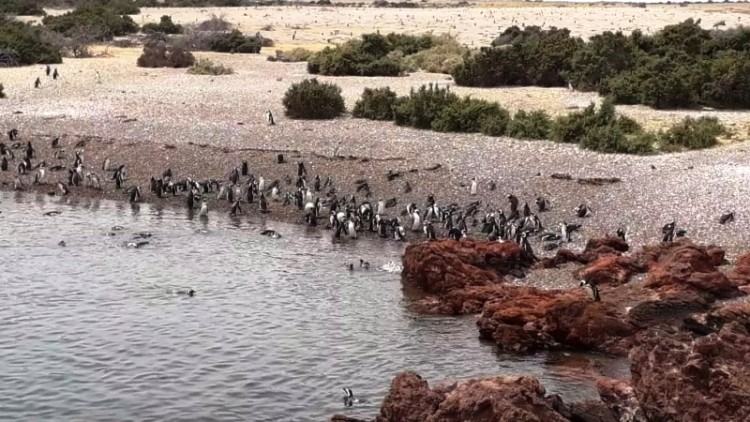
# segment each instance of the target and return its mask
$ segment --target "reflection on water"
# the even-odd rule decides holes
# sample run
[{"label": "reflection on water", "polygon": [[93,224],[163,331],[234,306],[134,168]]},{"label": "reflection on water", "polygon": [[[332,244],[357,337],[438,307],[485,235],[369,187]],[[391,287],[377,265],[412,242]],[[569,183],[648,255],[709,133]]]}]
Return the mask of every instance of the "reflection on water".
[{"label": "reflection on water", "polygon": [[[188,217],[182,210],[91,199],[72,200],[4,192],[0,194],[0,259],[3,263],[0,316],[3,338],[0,349],[0,420],[265,420],[322,421],[335,412],[374,415],[394,374],[412,368],[432,381],[505,373],[531,374],[540,377],[550,391],[570,399],[595,396],[590,379],[544,363],[550,356],[513,357],[496,355],[491,346],[479,343],[473,317],[441,318],[416,316],[405,309],[398,274],[374,270],[347,272],[344,263],[362,258],[377,266],[400,259],[403,246],[390,242],[360,240],[345,244],[333,244],[325,232],[269,222],[283,237],[275,240],[257,234],[267,224],[251,217],[230,219],[211,214],[209,221]],[[342,387],[351,388],[368,402],[355,409],[343,408]],[[149,244],[137,249],[125,247],[139,232],[150,232]],[[195,298],[174,293],[187,287],[197,290]],[[51,210],[63,211],[59,216],[43,216]]]}]

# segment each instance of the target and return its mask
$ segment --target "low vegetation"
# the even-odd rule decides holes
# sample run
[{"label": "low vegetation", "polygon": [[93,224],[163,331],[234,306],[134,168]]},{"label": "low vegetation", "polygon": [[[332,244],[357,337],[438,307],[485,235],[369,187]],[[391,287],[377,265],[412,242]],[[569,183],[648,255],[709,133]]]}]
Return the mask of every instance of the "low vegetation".
[{"label": "low vegetation", "polygon": [[183,68],[191,66],[195,63],[195,57],[189,52],[178,46],[161,41],[158,41],[145,44],[142,55],[137,60],[137,66],[142,67],[155,68],[160,67]]},{"label": "low vegetation", "polygon": [[552,119],[543,111],[528,111],[520,110],[511,118],[509,113],[497,103],[470,98],[461,98],[446,88],[430,84],[411,91],[408,96],[399,97],[388,88],[366,89],[356,104],[352,113],[354,117],[376,120],[392,120],[398,125],[444,132],[481,133],[491,136],[506,136],[522,139],[550,139],[558,142],[578,144],[583,148],[605,153],[648,154],[658,151],[670,151],[711,147],[718,143],[717,137],[726,134],[726,129],[714,118],[686,119],[665,132],[655,133],[647,132],[634,120],[616,113],[614,103],[608,98],[598,107],[592,104],[580,111]]},{"label": "low vegetation", "polygon": [[25,23],[0,15],[0,63],[4,66],[14,66],[44,63],[62,63],[61,46],[53,44],[46,35],[44,29],[38,26]]},{"label": "low vegetation", "polygon": [[407,71],[422,69],[430,71],[442,71],[451,69],[459,62],[464,50],[451,36],[436,37],[431,35],[416,36],[391,33],[385,36],[374,33],[362,35],[360,39],[354,39],[335,47],[327,47],[308,59],[308,73],[332,76],[398,76]]},{"label": "low vegetation", "polygon": [[263,39],[258,35],[254,37],[245,37],[240,30],[235,29],[225,33],[218,33],[213,36],[210,45],[210,50],[215,52],[236,53],[252,53],[256,54],[260,53],[263,43]]},{"label": "low vegetation", "polygon": [[160,18],[159,23],[150,23],[143,25],[142,30],[144,32],[157,32],[165,34],[180,34],[184,30],[182,26],[174,23],[169,15],[165,15]]},{"label": "low vegetation", "polygon": [[688,20],[679,24],[667,26],[650,36],[634,30],[629,36],[619,32],[606,32],[592,37],[587,41],[571,36],[569,30],[553,28],[544,30],[531,26],[521,29],[515,26],[507,29],[496,38],[490,47],[484,47],[453,68],[452,74],[457,84],[467,86],[491,87],[500,86],[570,86],[577,90],[596,91],[602,95],[611,97],[617,104],[644,104],[658,109],[693,108],[707,106],[733,109],[750,107],[750,42],[750,28],[745,27],[709,30],[701,28],[700,21]]},{"label": "low vegetation", "polygon": [[276,50],[275,56],[269,56],[268,59],[270,61],[287,62],[303,62],[308,61],[313,54],[311,51],[303,48],[298,47],[288,51]]},{"label": "low vegetation", "polygon": [[30,0],[3,0],[0,4],[0,14],[4,14],[22,16],[43,16],[47,14],[40,5],[38,1]]},{"label": "low vegetation", "polygon": [[110,40],[115,36],[121,36],[138,32],[139,29],[131,17],[126,14],[122,13],[120,9],[93,3],[79,7],[74,10],[58,16],[46,16],[42,21],[45,26],[51,30],[65,35],[69,35],[74,31],[83,28],[90,30],[98,35],[99,40]]},{"label": "low vegetation", "polygon": [[337,85],[329,83],[321,83],[314,79],[307,79],[301,82],[293,84],[287,91],[284,96],[283,101],[286,116],[295,119],[332,119],[337,117],[345,112],[345,106],[343,98],[341,94],[341,90]]},{"label": "low vegetation", "polygon": [[215,63],[209,59],[204,58],[199,60],[189,68],[188,67],[187,73],[195,75],[212,75],[216,76],[221,75],[227,75],[235,73],[231,67],[227,67],[219,63]]}]

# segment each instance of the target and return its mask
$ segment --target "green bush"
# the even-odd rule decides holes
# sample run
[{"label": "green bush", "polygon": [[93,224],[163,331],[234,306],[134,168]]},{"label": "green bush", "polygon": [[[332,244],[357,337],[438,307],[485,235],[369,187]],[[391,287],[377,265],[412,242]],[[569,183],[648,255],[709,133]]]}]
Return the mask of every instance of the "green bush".
[{"label": "green bush", "polygon": [[221,75],[227,75],[235,73],[231,67],[227,67],[221,64],[215,63],[209,59],[204,58],[199,60],[189,68],[186,73],[194,75],[212,75],[216,76]]},{"label": "green bush", "polygon": [[0,14],[5,14],[23,16],[42,16],[46,15],[39,1],[35,0],[3,0],[0,4]]},{"label": "green bush", "polygon": [[673,126],[661,136],[660,143],[662,149],[666,151],[672,151],[684,149],[700,149],[712,147],[718,144],[717,137],[727,133],[726,128],[714,117],[708,117],[704,116],[697,119],[691,117],[687,117],[680,123]]},{"label": "green bush", "polygon": [[[497,136],[504,134],[510,117],[508,112],[500,107],[498,103],[475,99],[467,97],[455,102],[444,108],[439,114],[436,119],[432,121],[431,128],[436,131],[445,132],[456,132],[475,133],[486,130],[488,135]],[[485,125],[486,120],[491,120],[492,124]]]},{"label": "green bush", "polygon": [[[559,142],[574,143],[582,142],[588,132],[595,129],[611,128],[614,132],[624,135],[628,135],[638,133],[643,129],[632,119],[622,116],[617,116],[612,99],[605,99],[597,110],[593,103],[581,111],[562,116],[555,120],[552,126],[551,135],[552,139]],[[611,133],[598,131],[601,132],[594,135],[597,138],[610,138],[615,135]]]},{"label": "green bush", "polygon": [[346,110],[340,87],[330,83],[321,83],[314,79],[308,79],[298,83],[293,84],[287,91],[284,96],[283,101],[286,116],[295,119],[332,119],[341,115]]},{"label": "green bush", "polygon": [[507,136],[520,139],[549,139],[552,125],[552,121],[547,113],[540,110],[528,112],[523,110],[519,110],[508,124],[507,131]]},{"label": "green bush", "polygon": [[430,84],[427,86],[423,85],[417,90],[412,89],[409,96],[401,98],[398,100],[394,109],[394,118],[397,125],[414,127],[420,129],[428,129],[432,128],[432,122],[436,120],[445,109],[454,105],[460,101],[458,96],[454,93],[450,92],[448,88],[440,88],[436,85]]},{"label": "green bush", "polygon": [[160,18],[160,23],[149,23],[142,26],[142,31],[147,32],[158,32],[166,34],[179,34],[183,32],[183,27],[174,23],[169,15],[165,15]]},{"label": "green bush", "polygon": [[143,54],[137,60],[137,66],[142,67],[155,68],[160,67],[183,68],[191,66],[195,63],[195,57],[189,52],[178,46],[168,44],[163,41],[158,41],[144,45]]},{"label": "green bush", "polygon": [[366,87],[361,97],[356,103],[352,113],[353,117],[358,118],[362,118],[374,120],[394,120],[394,109],[397,99],[397,95],[389,87],[372,89]]},{"label": "green bush", "polygon": [[355,39],[334,47],[328,47],[309,58],[308,63],[308,72],[312,74],[319,74],[333,76],[398,76],[404,72],[403,58],[432,48],[435,43],[435,38],[429,35],[415,36],[391,33],[385,36],[378,34],[363,34],[360,39]]},{"label": "green bush", "polygon": [[57,32],[68,35],[73,30],[79,28],[89,28],[93,33],[97,33],[100,40],[109,40],[116,36],[120,36],[138,32],[138,27],[131,17],[118,13],[113,9],[107,6],[97,5],[93,4],[80,7],[72,11],[59,16],[47,16],[42,20],[43,24],[51,30]]},{"label": "green bush", "polygon": [[262,45],[260,40],[256,37],[245,37],[240,30],[235,29],[230,32],[222,34],[218,34],[212,39],[210,47],[211,51],[221,52],[242,53],[251,53],[256,54],[260,53]]},{"label": "green bush", "polygon": [[428,49],[403,57],[403,66],[405,70],[412,71],[416,71],[421,70],[426,72],[450,74],[456,66],[462,63],[464,56],[468,53],[468,49],[462,45],[452,36],[448,34],[444,34],[433,38],[432,46]]},{"label": "green bush", "polygon": [[595,127],[587,131],[582,138],[580,144],[582,148],[588,149],[604,153],[617,153],[638,154],[640,155],[652,153],[657,138],[653,134],[645,133],[626,134],[617,124],[610,124],[610,125]]},{"label": "green bush", "polygon": [[26,65],[42,63],[62,63],[62,55],[59,46],[54,45],[48,41],[43,28],[26,24],[4,16],[0,14],[0,54],[8,61],[10,65]]}]

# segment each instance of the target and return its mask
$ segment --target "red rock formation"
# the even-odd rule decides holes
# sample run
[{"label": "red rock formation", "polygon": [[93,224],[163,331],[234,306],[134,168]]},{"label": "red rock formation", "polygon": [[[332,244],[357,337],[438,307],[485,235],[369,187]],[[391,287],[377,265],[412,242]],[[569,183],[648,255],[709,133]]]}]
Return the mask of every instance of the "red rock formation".
[{"label": "red rock formation", "polygon": [[646,422],[646,420],[632,386],[627,381],[612,379],[599,379],[596,384],[602,401],[610,410],[618,422]]},{"label": "red rock formation", "polygon": [[606,255],[592,262],[588,265],[578,270],[575,274],[577,279],[588,280],[599,286],[608,284],[619,285],[627,282],[634,273],[643,272],[643,267],[632,257],[612,255]]},{"label": "red rock formation", "polygon": [[559,399],[547,396],[544,388],[535,378],[521,377],[494,377],[465,381],[446,388],[430,389],[426,381],[413,372],[400,373],[393,381],[390,391],[385,399],[376,422],[436,422],[459,421],[486,422],[565,422],[569,420],[560,413],[565,411],[564,406]]},{"label": "red rock formation", "polygon": [[607,236],[603,238],[589,239],[582,253],[576,253],[566,249],[558,250],[555,257],[543,259],[536,265],[541,268],[555,268],[566,263],[573,262],[584,264],[590,263],[600,258],[611,255],[618,255],[629,250],[629,246],[625,241],[618,237]]},{"label": "red rock formation", "polygon": [[659,421],[701,422],[708,421],[746,421],[750,418],[750,338],[745,330],[734,323],[730,323],[722,328],[721,332],[705,336],[693,341],[686,335],[670,336],[655,330],[638,336],[638,344],[630,353],[632,384],[639,402],[648,420]]},{"label": "red rock formation", "polygon": [[625,316],[619,311],[616,303],[606,301],[594,303],[583,290],[565,291],[515,287],[507,286],[513,293],[507,293],[502,300],[494,300],[486,304],[480,317],[477,322],[481,337],[494,341],[502,351],[527,352],[564,346],[618,352],[616,346],[619,341],[635,332],[634,327],[626,322]]},{"label": "red rock formation", "polygon": [[739,286],[743,286],[750,285],[750,253],[746,253],[738,258],[738,259],[733,270],[728,273],[727,275],[730,281]]},{"label": "red rock formation", "polygon": [[648,263],[649,271],[645,284],[647,288],[657,289],[662,292],[680,289],[687,289],[706,294],[714,298],[729,298],[739,296],[743,294],[727,277],[717,269],[715,265],[723,263],[723,251],[716,247],[707,247],[696,245],[688,241],[682,241],[671,244],[663,244],[661,249],[645,249],[644,254]]},{"label": "red rock formation", "polygon": [[520,272],[529,267],[531,262],[518,245],[512,242],[502,243],[466,239],[458,241],[448,239],[432,242],[426,242],[407,246],[404,256],[402,277],[405,288],[428,294],[443,295],[455,290],[471,286],[485,286],[501,283],[505,275]]}]

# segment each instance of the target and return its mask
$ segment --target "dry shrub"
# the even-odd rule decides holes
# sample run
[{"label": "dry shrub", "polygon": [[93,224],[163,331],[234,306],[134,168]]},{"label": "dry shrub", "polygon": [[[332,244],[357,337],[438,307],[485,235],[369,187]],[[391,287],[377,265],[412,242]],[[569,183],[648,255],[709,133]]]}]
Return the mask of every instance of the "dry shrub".
[{"label": "dry shrub", "polygon": [[152,68],[159,67],[163,67],[182,68],[192,66],[195,62],[195,58],[191,53],[180,46],[170,45],[163,41],[146,44],[142,54],[138,59],[136,64],[140,67],[148,67]]},{"label": "dry shrub", "polygon": [[233,68],[211,61],[210,59],[202,58],[187,70],[187,74],[198,75],[213,75],[213,76],[234,74]]},{"label": "dry shrub", "polygon": [[304,62],[308,60],[313,53],[312,51],[299,47],[292,50],[285,52],[280,50],[276,50],[276,55],[267,57],[269,61],[290,62]]},{"label": "dry shrub", "polygon": [[198,24],[197,29],[201,31],[227,31],[232,28],[232,24],[224,19],[224,15],[219,16],[212,14],[211,18]]}]

